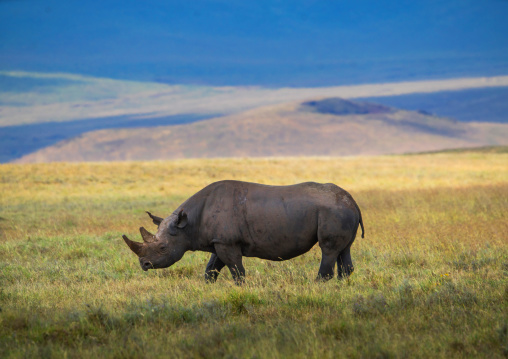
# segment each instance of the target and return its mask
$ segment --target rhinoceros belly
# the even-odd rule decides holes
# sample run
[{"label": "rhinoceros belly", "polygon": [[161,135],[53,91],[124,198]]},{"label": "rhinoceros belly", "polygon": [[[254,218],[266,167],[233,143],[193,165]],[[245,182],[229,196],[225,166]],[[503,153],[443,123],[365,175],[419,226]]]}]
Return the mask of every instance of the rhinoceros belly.
[{"label": "rhinoceros belly", "polygon": [[258,206],[253,206],[246,211],[244,225],[241,229],[241,234],[242,252],[244,256],[273,260],[284,260],[296,257],[309,251],[317,242],[317,207],[301,204],[297,206],[285,207],[283,201],[278,201],[269,206],[263,206],[263,208],[255,208]]}]

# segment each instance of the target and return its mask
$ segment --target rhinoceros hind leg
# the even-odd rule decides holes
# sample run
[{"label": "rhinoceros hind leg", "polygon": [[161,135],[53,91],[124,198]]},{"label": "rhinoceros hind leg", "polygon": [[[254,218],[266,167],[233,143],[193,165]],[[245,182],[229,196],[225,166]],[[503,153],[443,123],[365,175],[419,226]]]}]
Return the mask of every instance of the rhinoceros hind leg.
[{"label": "rhinoceros hind leg", "polygon": [[321,263],[316,280],[321,281],[326,281],[334,277],[334,270],[335,264],[337,260],[337,254],[335,251],[329,250],[325,248],[322,248],[322,258]]},{"label": "rhinoceros hind leg", "polygon": [[216,255],[218,254],[213,253],[206,267],[205,274],[205,278],[206,282],[213,283],[216,281],[221,269],[225,266],[225,263]]},{"label": "rhinoceros hind leg", "polygon": [[343,250],[340,254],[337,259],[338,271],[338,279],[341,279],[346,278],[350,276],[354,270],[354,268],[350,253],[350,246],[349,246]]}]

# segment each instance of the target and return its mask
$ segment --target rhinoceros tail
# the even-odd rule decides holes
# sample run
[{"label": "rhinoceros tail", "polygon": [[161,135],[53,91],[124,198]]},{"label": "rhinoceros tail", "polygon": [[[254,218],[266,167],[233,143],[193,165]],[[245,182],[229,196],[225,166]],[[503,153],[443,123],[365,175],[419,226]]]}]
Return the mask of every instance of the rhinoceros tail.
[{"label": "rhinoceros tail", "polygon": [[364,238],[364,233],[365,233],[362,217],[361,211],[359,207],[356,203],[355,201],[355,205],[358,211],[359,215],[359,223],[361,227],[362,231],[362,233],[361,237]]},{"label": "rhinoceros tail", "polygon": [[359,222],[362,230],[362,234],[361,237],[364,238],[364,228],[361,212],[358,208],[359,212]]}]

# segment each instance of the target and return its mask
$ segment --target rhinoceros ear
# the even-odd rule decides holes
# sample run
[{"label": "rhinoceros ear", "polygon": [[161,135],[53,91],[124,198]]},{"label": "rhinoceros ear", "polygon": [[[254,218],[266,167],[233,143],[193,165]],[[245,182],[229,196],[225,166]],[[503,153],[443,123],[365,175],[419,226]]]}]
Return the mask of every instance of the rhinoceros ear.
[{"label": "rhinoceros ear", "polygon": [[178,228],[183,228],[187,225],[188,219],[187,215],[184,211],[183,209],[179,211],[177,223],[176,223]]},{"label": "rhinoceros ear", "polygon": [[188,221],[187,215],[182,209],[178,214],[176,220],[172,221],[169,226],[169,234],[175,237],[178,233],[177,228],[181,229],[185,227],[186,226]]},{"label": "rhinoceros ear", "polygon": [[150,217],[155,225],[160,226],[160,224],[163,220],[163,218],[152,215],[150,212],[146,211],[146,212]]}]

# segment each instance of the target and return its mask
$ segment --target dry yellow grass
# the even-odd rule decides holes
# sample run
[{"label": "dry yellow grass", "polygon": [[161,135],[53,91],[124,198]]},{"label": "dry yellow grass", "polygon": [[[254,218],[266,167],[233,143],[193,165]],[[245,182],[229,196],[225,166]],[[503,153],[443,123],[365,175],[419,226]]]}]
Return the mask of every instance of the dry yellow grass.
[{"label": "dry yellow grass", "polygon": [[[220,179],[235,179],[276,185],[297,183],[311,180],[318,182],[332,182],[352,191],[379,190],[425,189],[440,187],[459,187],[506,183],[508,176],[508,154],[471,153],[457,154],[438,154],[410,156],[350,157],[343,158],[323,157],[208,159],[193,159],[166,161],[134,162],[36,164],[23,165],[7,164],[0,165],[3,193],[0,204],[33,199],[58,202],[62,197],[83,196],[98,198],[105,196],[178,195],[190,195],[195,190]],[[55,191],[61,193],[55,197]]]}]

